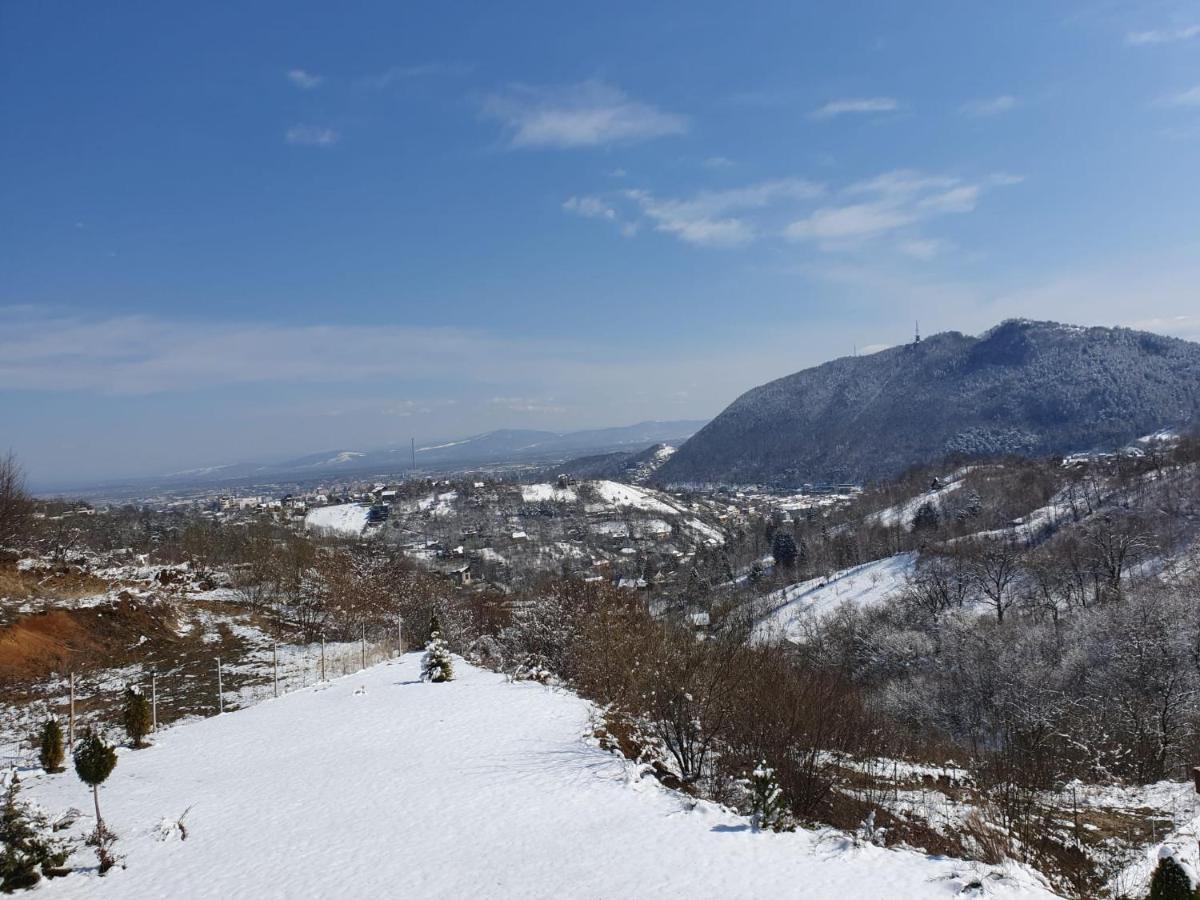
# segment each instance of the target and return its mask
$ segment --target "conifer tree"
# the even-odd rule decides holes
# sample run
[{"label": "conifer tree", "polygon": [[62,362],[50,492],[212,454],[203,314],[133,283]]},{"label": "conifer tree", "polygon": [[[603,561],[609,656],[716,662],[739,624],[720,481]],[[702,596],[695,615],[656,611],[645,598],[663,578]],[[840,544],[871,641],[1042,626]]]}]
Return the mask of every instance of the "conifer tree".
[{"label": "conifer tree", "polygon": [[63,762],[65,753],[64,749],[62,728],[56,719],[50,718],[43,725],[39,738],[39,760],[43,770],[49,773],[58,773],[64,771]]},{"label": "conifer tree", "polygon": [[937,507],[931,502],[926,500],[918,509],[911,523],[912,531],[919,531],[936,529],[940,521],[940,517]]},{"label": "conifer tree", "polygon": [[77,744],[73,755],[74,767],[79,778],[93,789],[97,826],[93,839],[96,849],[102,875],[116,863],[108,848],[114,838],[104,827],[98,800],[98,788],[109,776],[116,764],[117,758],[114,748],[106,743],[101,736],[89,729]]},{"label": "conifer tree", "polygon": [[0,807],[0,891],[8,893],[33,887],[44,875],[48,877],[64,873],[62,868],[70,852],[65,845],[48,834],[49,829],[44,816],[19,800],[19,782],[14,769],[9,776]]},{"label": "conifer tree", "polygon": [[125,689],[122,723],[133,748],[138,749],[145,746],[144,736],[150,731],[152,724],[152,713],[151,706],[147,698],[136,687],[130,686]]},{"label": "conifer tree", "polygon": [[756,831],[767,830],[783,830],[786,814],[786,810],[781,789],[775,780],[773,768],[768,767],[764,759],[751,774],[750,785],[752,797],[751,820],[752,829]]},{"label": "conifer tree", "polygon": [[442,683],[453,679],[453,670],[449,649],[441,635],[440,626],[436,614],[431,617],[430,628],[430,639],[426,646],[426,651],[422,659],[421,679],[434,683]]},{"label": "conifer tree", "polygon": [[1159,863],[1153,874],[1150,889],[1149,900],[1194,900],[1196,894],[1190,876],[1168,848],[1164,847],[1160,852]]}]

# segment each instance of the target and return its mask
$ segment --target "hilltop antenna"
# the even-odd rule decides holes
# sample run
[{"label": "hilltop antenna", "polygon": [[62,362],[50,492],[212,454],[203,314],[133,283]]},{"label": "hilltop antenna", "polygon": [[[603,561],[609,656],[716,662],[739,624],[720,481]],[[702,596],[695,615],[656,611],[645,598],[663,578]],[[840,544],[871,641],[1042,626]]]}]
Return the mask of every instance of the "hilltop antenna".
[{"label": "hilltop antenna", "polygon": [[920,344],[921,340],[919,328],[919,321],[915,321],[915,335],[914,344]]},{"label": "hilltop antenna", "polygon": [[415,438],[411,438],[412,467],[415,472],[416,467],[415,448]]}]

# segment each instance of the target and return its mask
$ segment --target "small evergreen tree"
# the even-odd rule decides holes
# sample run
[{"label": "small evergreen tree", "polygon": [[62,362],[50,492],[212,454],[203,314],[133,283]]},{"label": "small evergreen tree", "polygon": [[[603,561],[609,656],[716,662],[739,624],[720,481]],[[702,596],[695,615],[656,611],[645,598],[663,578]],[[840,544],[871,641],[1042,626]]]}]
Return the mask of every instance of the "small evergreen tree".
[{"label": "small evergreen tree", "polygon": [[1164,846],[1160,851],[1159,863],[1153,874],[1150,889],[1149,900],[1194,900],[1196,895],[1191,878],[1170,849]]},{"label": "small evergreen tree", "polygon": [[149,700],[135,686],[128,686],[125,691],[122,715],[122,723],[133,748],[137,749],[145,746],[144,738],[149,732],[152,726],[152,712]]},{"label": "small evergreen tree", "polygon": [[772,555],[777,565],[790,568],[795,565],[799,552],[795,539],[790,533],[783,531],[775,531],[772,540]]},{"label": "small evergreen tree", "polygon": [[17,890],[30,888],[37,884],[43,875],[51,877],[65,873],[63,867],[70,852],[64,843],[51,837],[45,817],[19,799],[19,782],[14,769],[9,776],[0,811],[0,891],[11,893]]},{"label": "small evergreen tree", "polygon": [[44,724],[39,736],[39,760],[43,770],[49,773],[58,773],[64,771],[63,762],[65,753],[64,749],[62,728],[56,719],[50,718]]},{"label": "small evergreen tree", "polygon": [[911,523],[914,532],[936,529],[940,521],[940,515],[935,505],[929,501],[925,501],[918,509]]},{"label": "small evergreen tree", "polygon": [[98,798],[98,787],[108,778],[116,764],[117,758],[114,748],[106,743],[100,735],[89,729],[78,743],[73,754],[74,767],[79,778],[93,789],[97,826],[92,841],[97,849],[97,854],[100,865],[100,874],[104,874],[115,864],[115,860],[108,849],[115,838],[105,829],[101,815]]},{"label": "small evergreen tree", "polygon": [[781,789],[775,780],[773,769],[767,766],[766,761],[761,761],[751,774],[750,783],[752,807],[750,816],[752,829],[756,831],[769,830],[783,830],[786,817],[786,809]]},{"label": "small evergreen tree", "polygon": [[430,627],[431,637],[426,646],[426,651],[422,659],[421,679],[434,683],[442,683],[453,679],[453,672],[452,663],[448,647],[442,637],[436,614],[431,617]]}]

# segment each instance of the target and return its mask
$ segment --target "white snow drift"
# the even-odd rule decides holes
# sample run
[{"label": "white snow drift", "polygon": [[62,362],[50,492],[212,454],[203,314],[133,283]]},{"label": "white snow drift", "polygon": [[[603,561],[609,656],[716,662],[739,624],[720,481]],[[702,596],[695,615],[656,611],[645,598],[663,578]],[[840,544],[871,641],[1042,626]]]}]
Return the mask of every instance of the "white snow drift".
[{"label": "white snow drift", "polygon": [[[664,789],[631,763],[590,745],[592,705],[568,693],[529,683],[515,684],[456,659],[457,681],[438,685],[417,682],[419,656],[407,658],[251,708],[164,731],[149,750],[124,752],[101,797],[106,821],[118,834],[126,866],[101,877],[79,872],[39,887],[39,898],[370,898],[394,897],[585,898],[634,897],[953,898],[976,880],[994,897],[1051,898],[1024,869],[1004,875],[988,867],[855,843],[836,832],[752,833],[743,817]],[[90,808],[89,790],[70,774],[25,778],[28,794],[52,810]],[[185,841],[172,826],[187,809]],[[72,830],[77,835],[93,824],[86,816]]]}]

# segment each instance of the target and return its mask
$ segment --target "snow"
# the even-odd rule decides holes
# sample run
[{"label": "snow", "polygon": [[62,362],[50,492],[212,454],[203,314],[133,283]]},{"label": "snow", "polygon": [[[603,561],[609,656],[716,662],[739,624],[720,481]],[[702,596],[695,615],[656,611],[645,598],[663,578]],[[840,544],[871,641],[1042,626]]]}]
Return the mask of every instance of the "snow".
[{"label": "snow", "polygon": [[755,625],[754,636],[756,640],[768,640],[782,637],[787,640],[799,640],[801,624],[806,617],[827,615],[844,602],[859,606],[873,605],[887,600],[904,588],[916,565],[916,552],[907,552],[835,572],[832,576],[816,578],[794,584],[772,593],[766,599],[773,609]]},{"label": "snow", "polygon": [[[999,898],[1051,898],[1027,870],[1014,866],[1003,873],[991,867],[859,843],[834,830],[753,833],[746,819],[713,804],[668,791],[634,765],[592,744],[593,706],[575,696],[531,682],[515,683],[455,659],[456,680],[445,684],[420,683],[418,653],[391,663],[252,707],[159,732],[149,750],[121,751],[117,767],[101,792],[101,806],[126,864],[101,879],[88,869],[39,885],[38,897],[107,899],[160,897],[378,898],[395,896],[520,898],[681,897],[829,897],[953,898],[977,880]],[[26,796],[52,811],[92,808],[88,788],[69,774],[24,776]],[[69,831],[77,837],[94,824],[86,814]],[[73,860],[80,866],[94,865],[84,847]],[[175,825],[186,812],[186,841]]]},{"label": "snow", "polygon": [[578,498],[574,490],[567,488],[561,488],[548,483],[538,483],[522,486],[522,498],[524,502],[542,502],[546,501],[575,502]]},{"label": "snow", "polygon": [[936,508],[946,496],[962,487],[962,482],[957,480],[943,485],[939,488],[929,490],[901,504],[884,509],[867,517],[865,521],[885,527],[903,526],[907,530],[911,530],[914,517],[924,503],[932,503]]},{"label": "snow", "polygon": [[653,495],[650,491],[630,485],[606,480],[591,482],[599,497],[609,504],[621,507],[630,507],[654,513],[671,515],[678,514],[679,510]]},{"label": "snow", "polygon": [[367,526],[368,507],[355,503],[315,508],[308,511],[305,517],[305,529],[343,535],[354,536],[361,535]]}]

